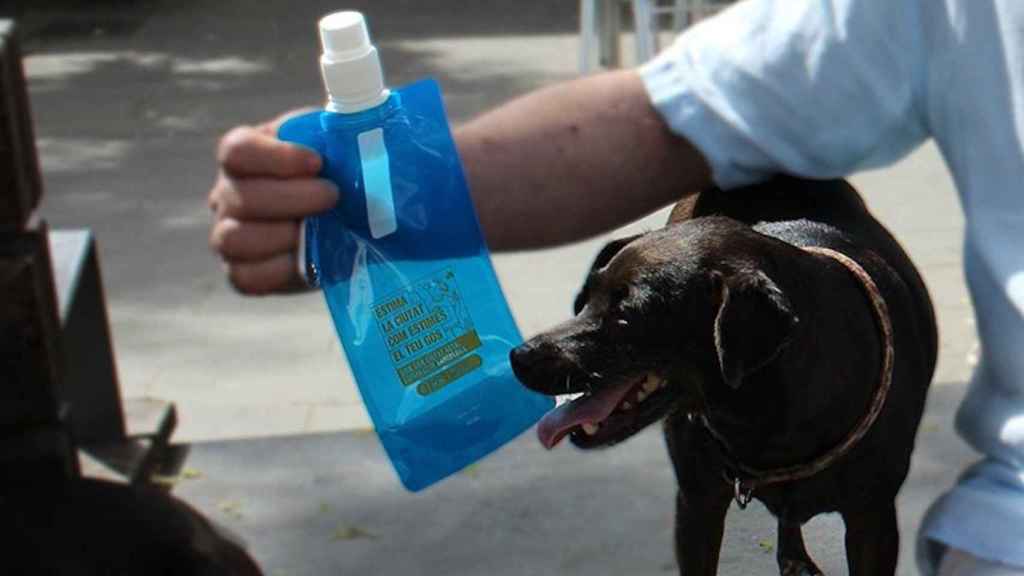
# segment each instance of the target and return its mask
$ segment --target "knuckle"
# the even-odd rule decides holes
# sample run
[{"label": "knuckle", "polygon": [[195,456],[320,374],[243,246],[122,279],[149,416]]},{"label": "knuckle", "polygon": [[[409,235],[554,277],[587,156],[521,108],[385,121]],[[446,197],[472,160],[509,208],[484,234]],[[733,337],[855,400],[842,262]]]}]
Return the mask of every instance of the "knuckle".
[{"label": "knuckle", "polygon": [[226,221],[219,239],[221,251],[225,254],[231,256],[238,256],[239,238],[241,235],[241,227],[232,221]]},{"label": "knuckle", "polygon": [[217,175],[219,176],[208,194],[207,201],[208,206],[211,210],[216,211],[219,209],[224,193],[224,189],[227,185],[226,181],[222,173]]},{"label": "knuckle", "polygon": [[246,195],[242,189],[239,182],[233,180],[229,180],[220,190],[216,198],[216,207],[218,212],[218,216],[222,219],[233,217],[241,217],[245,215],[247,208]]},{"label": "knuckle", "polygon": [[236,233],[237,226],[231,225],[231,220],[219,220],[211,229],[209,240],[210,247],[215,251],[225,256],[231,256],[231,250],[232,238]]},{"label": "knuckle", "polygon": [[250,266],[230,265],[229,264],[227,274],[229,282],[234,289],[240,293],[249,295],[258,293],[254,275],[251,271]]},{"label": "knuckle", "polygon": [[231,129],[222,136],[217,147],[217,155],[218,163],[225,168],[229,168],[235,164],[239,158],[239,152],[245,148],[256,134],[256,132],[251,126],[238,126]]}]

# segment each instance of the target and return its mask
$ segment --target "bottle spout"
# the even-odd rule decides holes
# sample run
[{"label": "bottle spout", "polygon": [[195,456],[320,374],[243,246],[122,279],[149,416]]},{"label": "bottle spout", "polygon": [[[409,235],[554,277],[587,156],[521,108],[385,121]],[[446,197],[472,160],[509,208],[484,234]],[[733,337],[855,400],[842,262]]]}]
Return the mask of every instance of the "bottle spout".
[{"label": "bottle spout", "polygon": [[340,113],[355,113],[378,106],[388,98],[389,92],[385,86],[379,55],[375,46],[371,43],[365,19],[361,13],[353,11],[340,11],[328,15],[319,20],[319,32],[322,49],[320,61],[323,79],[328,98],[327,110]]}]

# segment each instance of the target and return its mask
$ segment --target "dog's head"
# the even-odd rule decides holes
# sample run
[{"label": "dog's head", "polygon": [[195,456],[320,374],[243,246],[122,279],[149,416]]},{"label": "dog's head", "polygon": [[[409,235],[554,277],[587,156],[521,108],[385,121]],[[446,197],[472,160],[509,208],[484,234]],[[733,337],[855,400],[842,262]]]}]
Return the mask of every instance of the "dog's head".
[{"label": "dog's head", "polygon": [[729,393],[739,391],[744,378],[769,363],[787,344],[797,320],[785,295],[769,277],[770,263],[760,256],[756,245],[766,239],[738,222],[718,217],[686,221],[650,233],[614,241],[600,252],[575,303],[575,318],[534,337],[512,351],[511,362],[516,375],[526,387],[548,395],[583,394],[548,414],[538,425],[540,440],[550,449],[568,434],[576,446],[587,448],[616,444],[675,410],[700,407],[711,386]]}]

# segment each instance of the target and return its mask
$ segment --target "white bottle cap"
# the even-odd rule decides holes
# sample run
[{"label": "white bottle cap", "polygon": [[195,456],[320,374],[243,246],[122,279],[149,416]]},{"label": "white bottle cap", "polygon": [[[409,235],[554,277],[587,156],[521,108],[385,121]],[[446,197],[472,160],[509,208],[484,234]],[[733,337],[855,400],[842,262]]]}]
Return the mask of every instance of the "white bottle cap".
[{"label": "white bottle cap", "polygon": [[378,52],[371,43],[363,14],[353,11],[343,11],[327,15],[319,21],[319,32],[323,51],[320,60],[323,78],[328,97],[327,109],[332,112],[349,113],[359,112],[379,105],[388,98],[389,92],[385,87]]}]

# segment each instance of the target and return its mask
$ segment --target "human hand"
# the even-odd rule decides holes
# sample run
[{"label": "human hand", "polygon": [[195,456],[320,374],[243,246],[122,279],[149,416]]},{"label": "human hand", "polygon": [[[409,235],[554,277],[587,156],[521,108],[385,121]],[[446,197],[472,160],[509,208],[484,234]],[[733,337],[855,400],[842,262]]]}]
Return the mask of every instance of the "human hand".
[{"label": "human hand", "polygon": [[322,160],[316,152],[300,146],[278,140],[275,136],[279,126],[290,114],[258,126],[239,126],[226,133],[219,142],[216,154],[220,170],[216,181],[209,194],[209,205],[213,215],[209,240],[210,246],[224,260],[227,277],[236,290],[248,296],[294,291],[306,287],[299,275],[297,252],[301,219],[330,209],[338,201],[338,192],[333,183],[317,176]]}]

